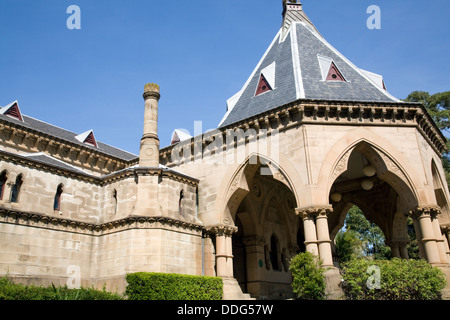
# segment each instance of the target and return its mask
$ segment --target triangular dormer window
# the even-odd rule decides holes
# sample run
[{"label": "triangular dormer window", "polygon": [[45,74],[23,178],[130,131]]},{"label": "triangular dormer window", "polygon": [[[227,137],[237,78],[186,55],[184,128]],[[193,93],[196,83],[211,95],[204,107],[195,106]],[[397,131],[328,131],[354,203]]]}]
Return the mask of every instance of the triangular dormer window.
[{"label": "triangular dormer window", "polygon": [[77,140],[83,143],[91,145],[95,147],[97,147],[97,145],[96,140],[92,129],[88,131],[79,135],[75,137]]},{"label": "triangular dormer window", "polygon": [[192,137],[187,130],[181,129],[175,129],[173,133],[172,132],[171,144],[174,144],[184,140],[191,139]]},{"label": "triangular dormer window", "polygon": [[346,81],[342,74],[334,63],[335,62],[332,62],[327,76],[326,81]]},{"label": "triangular dormer window", "polygon": [[0,110],[0,114],[3,114],[23,122],[23,120],[18,103],[17,101],[16,101],[6,106]]},{"label": "triangular dormer window", "polygon": [[256,96],[257,96],[265,92],[272,90],[272,89],[268,82],[264,76],[265,75],[261,74],[260,77],[259,81],[255,95]]},{"label": "triangular dormer window", "polygon": [[274,61],[272,63],[263,69],[261,71],[257,87],[255,92],[255,96],[257,96],[263,93],[274,90],[275,88],[275,69],[276,65]]},{"label": "triangular dormer window", "polygon": [[335,63],[331,58],[320,55],[318,55],[318,57],[320,68],[322,79],[322,81],[337,81],[346,82],[346,80],[342,73],[339,69]]}]

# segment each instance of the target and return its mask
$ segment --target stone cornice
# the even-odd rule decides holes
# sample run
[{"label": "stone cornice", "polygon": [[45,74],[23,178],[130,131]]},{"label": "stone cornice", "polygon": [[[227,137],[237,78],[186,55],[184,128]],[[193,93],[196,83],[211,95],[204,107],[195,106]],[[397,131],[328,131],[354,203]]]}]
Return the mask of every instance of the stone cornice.
[{"label": "stone cornice", "polygon": [[[446,139],[422,105],[417,103],[401,102],[373,102],[335,101],[307,99],[302,99],[224,127],[218,129],[215,134],[222,134],[223,145],[222,150],[226,146],[226,130],[246,129],[253,128],[257,133],[261,129],[267,129],[267,135],[271,135],[271,130],[276,129],[282,132],[294,127],[305,124],[337,125],[393,126],[416,127],[434,150],[440,154],[447,151]],[[160,149],[160,162],[167,166],[177,165],[170,158],[174,148],[179,144],[186,145],[190,141],[186,141]],[[201,142],[204,147],[210,143],[210,134],[206,133],[202,135],[191,139],[192,160],[194,159],[195,143]]]},{"label": "stone cornice", "polygon": [[146,168],[134,167],[128,168],[106,175],[100,177],[72,169],[72,170],[51,165],[44,162],[22,156],[2,150],[0,150],[0,160],[3,161],[25,166],[35,169],[42,170],[55,174],[103,186],[116,181],[140,175],[156,175],[180,182],[189,184],[193,186],[198,186],[199,180],[169,169],[163,168]]},{"label": "stone cornice", "polygon": [[160,228],[169,229],[173,228],[178,231],[183,230],[189,233],[203,233],[205,229],[203,225],[187,222],[166,217],[156,217],[134,216],[128,217],[105,223],[91,223],[55,217],[37,213],[31,213],[2,209],[0,207],[0,223],[7,223],[33,227],[50,229],[60,231],[85,234],[95,236],[100,236],[131,229],[155,229]]}]

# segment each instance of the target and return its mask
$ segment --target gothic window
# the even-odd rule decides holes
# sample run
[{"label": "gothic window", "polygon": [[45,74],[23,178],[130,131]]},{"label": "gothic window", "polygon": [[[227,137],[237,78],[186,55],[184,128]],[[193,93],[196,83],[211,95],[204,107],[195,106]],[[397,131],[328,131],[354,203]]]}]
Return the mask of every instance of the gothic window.
[{"label": "gothic window", "polygon": [[54,199],[54,210],[55,210],[59,211],[61,208],[61,198],[63,191],[63,185],[61,184],[59,185],[58,185],[56,193]]},{"label": "gothic window", "polygon": [[0,200],[2,200],[4,195],[5,188],[7,180],[7,172],[5,169],[0,175]]},{"label": "gothic window", "polygon": [[19,201],[19,197],[21,189],[23,183],[23,179],[22,174],[19,174],[16,179],[15,183],[12,187],[11,192],[11,201],[12,203],[16,203]]}]

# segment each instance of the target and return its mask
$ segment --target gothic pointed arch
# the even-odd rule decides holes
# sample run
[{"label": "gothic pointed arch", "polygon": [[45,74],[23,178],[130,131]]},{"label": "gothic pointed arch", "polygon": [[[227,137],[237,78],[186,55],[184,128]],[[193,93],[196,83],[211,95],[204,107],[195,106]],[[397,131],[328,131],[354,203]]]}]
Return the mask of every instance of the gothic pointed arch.
[{"label": "gothic pointed arch", "polygon": [[257,172],[261,173],[281,182],[292,191],[294,203],[298,203],[299,197],[295,187],[300,183],[293,184],[296,181],[302,181],[295,169],[288,161],[280,158],[280,162],[276,162],[269,158],[258,154],[251,154],[244,162],[233,167],[228,174],[224,176],[223,181],[218,191],[218,199],[216,199],[216,207],[217,211],[221,216],[220,221],[226,224],[232,223],[237,209],[239,205],[245,197],[255,186],[251,183],[254,176]]},{"label": "gothic pointed arch", "polygon": [[329,201],[330,192],[334,183],[339,176],[347,170],[348,163],[350,156],[355,149],[360,153],[376,168],[377,176],[393,186],[402,198],[405,209],[411,209],[417,206],[421,201],[417,186],[424,183],[424,177],[417,175],[409,175],[415,172],[413,168],[401,152],[396,149],[393,145],[383,138],[364,128],[359,128],[352,131],[337,142],[325,157],[320,171],[318,185],[318,190],[327,190],[322,201],[325,203]]}]

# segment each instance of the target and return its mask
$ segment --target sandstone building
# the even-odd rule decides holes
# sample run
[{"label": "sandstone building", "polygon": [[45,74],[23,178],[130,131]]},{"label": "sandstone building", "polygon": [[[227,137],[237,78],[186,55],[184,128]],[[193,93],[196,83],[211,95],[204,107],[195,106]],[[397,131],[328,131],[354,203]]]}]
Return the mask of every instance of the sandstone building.
[{"label": "sandstone building", "polygon": [[381,76],[356,67],[326,41],[305,14],[299,1],[284,3],[282,26],[242,89],[227,101],[227,111],[216,130],[191,137],[175,130],[171,145],[160,148],[158,132],[159,85],[147,84],[144,89],[143,132],[139,156],[96,141],[94,131],[74,133],[23,114],[17,100],[0,109],[0,271],[21,282],[65,285],[70,281],[86,286],[106,286],[111,290],[124,291],[126,273],[141,271],[221,276],[224,280],[225,298],[243,299],[247,293],[256,298],[284,299],[292,297],[291,278],[288,268],[289,258],[298,252],[306,250],[318,255],[327,268],[327,289],[331,299],[335,295],[340,272],[334,258],[334,239],[351,205],[358,205],[368,218],[382,229],[394,256],[408,259],[406,218],[413,217],[421,256],[450,275],[450,197],[440,157],[446,149],[446,140],[422,105],[402,102],[388,93]]}]

